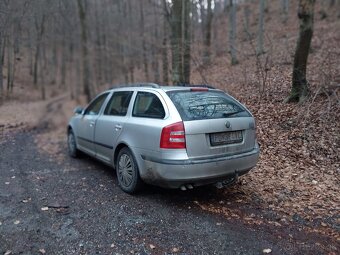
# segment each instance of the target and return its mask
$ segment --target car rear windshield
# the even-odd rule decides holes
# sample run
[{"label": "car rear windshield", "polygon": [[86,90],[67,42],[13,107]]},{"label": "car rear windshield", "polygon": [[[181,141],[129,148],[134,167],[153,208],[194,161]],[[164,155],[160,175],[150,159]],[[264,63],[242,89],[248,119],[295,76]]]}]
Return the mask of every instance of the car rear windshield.
[{"label": "car rear windshield", "polygon": [[224,118],[243,117],[250,117],[250,115],[246,109],[236,101],[232,98],[226,94],[220,91],[192,91],[186,90],[184,91],[168,91],[167,93],[170,98],[176,107],[179,113],[184,121],[196,120],[209,119]]}]

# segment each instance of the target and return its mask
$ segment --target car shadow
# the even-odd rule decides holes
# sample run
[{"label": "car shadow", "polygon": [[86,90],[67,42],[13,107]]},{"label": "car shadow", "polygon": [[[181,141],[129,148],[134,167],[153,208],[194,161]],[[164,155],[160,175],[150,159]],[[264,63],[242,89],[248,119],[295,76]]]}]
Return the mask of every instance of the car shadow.
[{"label": "car shadow", "polygon": [[[196,187],[190,190],[183,191],[179,189],[168,189],[146,184],[143,187],[137,194],[131,195],[137,199],[143,198],[144,199],[153,199],[159,201],[157,202],[181,206],[188,206],[188,203],[192,204],[193,202],[205,204],[211,203],[213,204],[230,203],[234,204],[238,200],[244,197],[245,192],[244,192],[242,187],[236,183],[229,187],[226,187],[219,189],[213,185],[209,185]],[[108,178],[112,179],[115,187],[122,194],[126,194],[118,188],[118,184],[117,177],[114,169],[98,160],[91,157],[83,153],[79,159],[70,159],[78,161],[79,164],[88,166],[91,170],[96,171],[100,170]]]}]

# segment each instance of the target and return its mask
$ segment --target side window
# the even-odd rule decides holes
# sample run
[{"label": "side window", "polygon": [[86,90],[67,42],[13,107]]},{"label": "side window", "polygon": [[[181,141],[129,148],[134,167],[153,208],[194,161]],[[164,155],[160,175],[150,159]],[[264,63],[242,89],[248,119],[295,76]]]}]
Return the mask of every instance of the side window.
[{"label": "side window", "polygon": [[105,100],[109,93],[104,93],[106,94],[103,94],[98,97],[93,101],[90,104],[87,108],[85,112],[86,115],[98,115],[103,103],[104,103]]},{"label": "side window", "polygon": [[125,116],[127,112],[128,107],[133,93],[132,91],[122,91],[120,92],[115,92],[111,98],[104,112],[104,115],[123,116]]},{"label": "side window", "polygon": [[138,92],[135,101],[132,115],[136,117],[157,118],[163,119],[165,116],[165,112],[162,104],[158,97],[155,94],[147,92]]}]

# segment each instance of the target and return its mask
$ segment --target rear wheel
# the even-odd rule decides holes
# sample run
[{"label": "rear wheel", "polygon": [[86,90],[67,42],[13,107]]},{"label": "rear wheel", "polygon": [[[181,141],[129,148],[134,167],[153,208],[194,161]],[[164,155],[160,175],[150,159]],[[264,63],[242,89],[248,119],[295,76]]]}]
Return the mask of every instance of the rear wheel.
[{"label": "rear wheel", "polygon": [[125,147],[125,148],[121,149],[118,155],[116,167],[117,177],[120,188],[125,192],[131,194],[135,193],[141,188],[142,184],[142,180],[140,179],[138,166],[134,157],[132,153],[129,149]]},{"label": "rear wheel", "polygon": [[79,156],[79,149],[78,151],[77,146],[75,136],[72,130],[69,130],[68,135],[68,152],[70,156],[75,158]]}]

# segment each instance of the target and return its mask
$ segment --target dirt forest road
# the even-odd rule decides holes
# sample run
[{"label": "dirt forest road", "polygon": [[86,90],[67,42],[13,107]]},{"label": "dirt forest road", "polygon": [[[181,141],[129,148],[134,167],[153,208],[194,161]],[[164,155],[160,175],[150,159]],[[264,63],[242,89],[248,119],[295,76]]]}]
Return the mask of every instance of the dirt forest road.
[{"label": "dirt forest road", "polygon": [[[222,196],[215,188],[205,187],[186,192],[148,187],[139,195],[133,196],[126,194],[119,189],[115,175],[111,168],[85,156],[80,159],[74,159],[67,156],[64,141],[60,141],[62,160],[57,160],[55,155],[45,153],[39,149],[35,141],[37,136],[51,128],[45,122],[42,127],[9,133],[0,144],[0,254],[171,254],[330,254],[329,241],[326,237],[305,232],[295,225],[279,229],[272,225],[248,225],[241,219],[229,218],[203,210],[198,204],[223,203],[231,208],[239,206],[237,196],[229,197]],[[248,205],[243,205],[246,211]]]},{"label": "dirt forest road", "polygon": [[0,255],[10,251],[14,254],[37,254],[41,253],[54,254],[166,254],[174,253],[187,254],[261,254],[264,249],[271,249],[273,254],[306,254],[310,253],[321,254],[323,250],[312,242],[299,245],[273,235],[269,230],[246,227],[241,221],[229,221],[220,216],[208,214],[195,205],[194,200],[211,200],[216,194],[213,189],[208,188],[198,189],[191,192],[172,191],[149,187],[139,196],[131,196],[122,192],[117,185],[116,178],[110,168],[86,157],[80,160],[68,158],[62,164],[58,164],[50,157],[39,152],[34,146],[34,132],[15,134],[13,138],[0,145],[1,154],[0,159],[0,222]]}]

